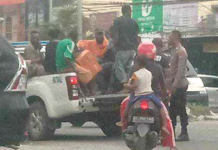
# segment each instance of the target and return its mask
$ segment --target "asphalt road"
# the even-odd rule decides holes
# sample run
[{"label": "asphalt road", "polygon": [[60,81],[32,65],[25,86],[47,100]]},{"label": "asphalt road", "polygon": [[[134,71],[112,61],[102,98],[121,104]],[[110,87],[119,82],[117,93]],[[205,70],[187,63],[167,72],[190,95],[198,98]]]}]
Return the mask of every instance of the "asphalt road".
[{"label": "asphalt road", "polygon": [[[31,141],[26,142],[19,150],[128,150],[122,138],[107,138],[98,127],[94,124],[90,123],[86,123],[84,127],[80,128],[72,128],[71,124],[65,123],[61,129],[57,130],[52,140],[46,141],[37,142]],[[191,140],[190,142],[182,142],[177,144],[179,150],[218,150],[218,121],[204,121],[200,122],[194,122],[190,123],[189,128],[189,132]],[[170,148],[163,148],[159,146],[154,150],[164,150]],[[0,150],[9,150],[6,148],[0,148]],[[179,126],[177,132],[179,135]]]}]

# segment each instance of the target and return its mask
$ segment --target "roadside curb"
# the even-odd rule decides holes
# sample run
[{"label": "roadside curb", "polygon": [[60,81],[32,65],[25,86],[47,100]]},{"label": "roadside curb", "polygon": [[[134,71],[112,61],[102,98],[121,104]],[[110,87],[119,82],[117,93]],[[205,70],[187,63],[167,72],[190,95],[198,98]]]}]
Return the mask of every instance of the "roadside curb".
[{"label": "roadside curb", "polygon": [[191,111],[187,106],[187,113],[190,121],[201,121],[205,120],[210,121],[218,121],[218,115],[214,113],[211,111],[210,110],[210,114],[209,115],[205,115],[204,117],[204,115],[196,116],[192,114],[191,115]]},{"label": "roadside curb", "polygon": [[217,120],[218,122],[218,115],[214,113],[211,111],[210,110],[211,115],[209,116],[205,116],[204,119],[207,120]]}]

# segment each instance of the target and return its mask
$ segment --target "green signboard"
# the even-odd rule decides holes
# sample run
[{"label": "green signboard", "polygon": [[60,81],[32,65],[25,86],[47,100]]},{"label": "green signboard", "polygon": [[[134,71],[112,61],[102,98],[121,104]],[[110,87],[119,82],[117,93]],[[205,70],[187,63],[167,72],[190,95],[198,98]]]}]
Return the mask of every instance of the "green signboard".
[{"label": "green signboard", "polygon": [[133,17],[137,22],[140,28],[140,32],[142,33],[146,33],[159,31],[163,31],[163,5],[160,5],[162,4],[157,2],[161,2],[164,0],[133,0]]}]

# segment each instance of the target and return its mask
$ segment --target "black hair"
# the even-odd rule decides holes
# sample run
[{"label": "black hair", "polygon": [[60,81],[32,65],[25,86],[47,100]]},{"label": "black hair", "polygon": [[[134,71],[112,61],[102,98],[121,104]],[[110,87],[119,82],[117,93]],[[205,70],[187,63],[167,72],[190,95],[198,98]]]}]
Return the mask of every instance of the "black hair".
[{"label": "black hair", "polygon": [[148,58],[144,55],[140,55],[138,56],[137,56],[135,61],[138,65],[142,67],[146,67],[148,60]]},{"label": "black hair", "polygon": [[31,30],[31,35],[34,34],[39,34],[39,31],[35,30],[33,30],[32,32]]},{"label": "black hair", "polygon": [[98,28],[96,28],[95,31],[95,33],[100,33],[104,34],[104,31],[102,29]]},{"label": "black hair", "polygon": [[173,34],[177,39],[178,40],[181,42],[182,37],[181,32],[177,30],[174,30],[170,33]]},{"label": "black hair", "polygon": [[163,42],[161,38],[154,38],[152,42],[156,47],[163,47]]},{"label": "black hair", "polygon": [[131,6],[126,4],[127,5],[123,5],[122,8],[122,14],[125,15],[129,13],[130,11],[131,13]]},{"label": "black hair", "polygon": [[60,32],[60,30],[58,29],[49,29],[48,34],[48,36],[54,39],[58,39]]},{"label": "black hair", "polygon": [[76,44],[78,37],[78,32],[75,30],[73,30],[68,33],[68,37],[71,38]]}]

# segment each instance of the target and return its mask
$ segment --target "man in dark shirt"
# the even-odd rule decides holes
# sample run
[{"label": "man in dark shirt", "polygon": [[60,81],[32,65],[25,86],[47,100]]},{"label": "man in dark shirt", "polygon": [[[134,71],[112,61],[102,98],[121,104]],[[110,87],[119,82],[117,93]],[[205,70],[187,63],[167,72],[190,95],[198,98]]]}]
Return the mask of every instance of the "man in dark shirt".
[{"label": "man in dark shirt", "polygon": [[122,8],[122,14],[124,15],[118,18],[114,21],[114,34],[113,38],[114,46],[116,50],[115,63],[115,73],[116,77],[121,84],[122,84],[126,83],[128,78],[127,75],[129,72],[130,65],[133,59],[135,54],[136,54],[136,50],[138,45],[138,38],[139,28],[136,22],[136,21],[131,18],[131,10],[132,12],[130,5],[124,5]]},{"label": "man in dark shirt", "polygon": [[156,47],[157,54],[155,60],[155,61],[161,65],[164,70],[166,69],[170,69],[169,68],[170,54],[165,53],[165,51],[163,51],[163,46],[164,48],[163,42],[161,38],[154,38],[152,42]]},{"label": "man in dark shirt", "polygon": [[51,39],[49,43],[46,45],[46,49],[45,56],[44,65],[43,63],[46,72],[52,74],[56,73],[57,72],[55,62],[56,52],[57,46],[59,41],[57,40],[59,36],[60,31],[57,29],[50,29],[49,31],[49,35]]}]

